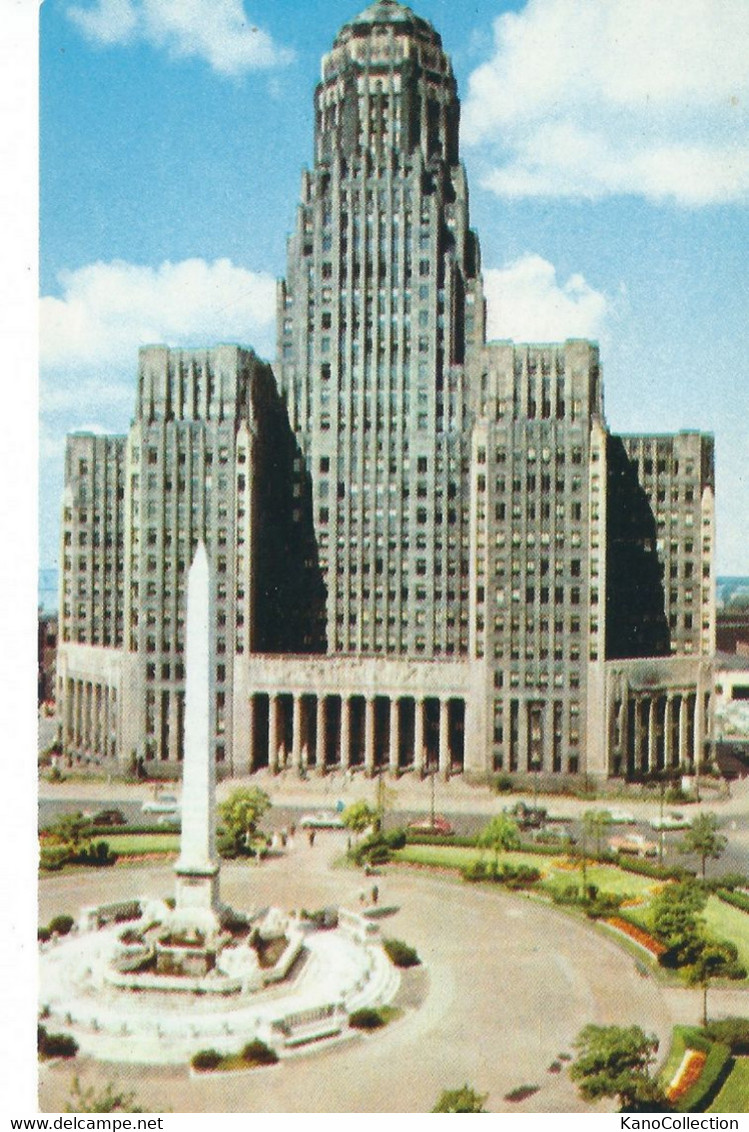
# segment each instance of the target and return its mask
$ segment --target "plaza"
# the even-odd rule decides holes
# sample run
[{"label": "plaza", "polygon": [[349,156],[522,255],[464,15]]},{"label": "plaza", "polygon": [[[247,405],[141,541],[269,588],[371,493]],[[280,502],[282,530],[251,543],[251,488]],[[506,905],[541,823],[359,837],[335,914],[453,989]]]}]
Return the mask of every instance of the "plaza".
[{"label": "plaza", "polygon": [[[637,1024],[658,1035],[665,1056],[673,1023],[697,1018],[697,993],[663,987],[638,972],[632,956],[596,929],[524,897],[468,887],[450,878],[390,865],[379,878],[382,934],[400,937],[416,948],[424,965],[407,974],[395,1003],[403,1013],[382,1031],[339,1044],[312,1047],[274,1067],[235,1074],[190,1075],[186,1067],[131,1067],[80,1059],[74,1064],[41,1065],[40,1106],[48,1112],[63,1109],[74,1072],[86,1083],[135,1090],[141,1107],[151,1110],[195,1111],[346,1112],[429,1111],[442,1089],[467,1082],[488,1094],[490,1111],[589,1112],[566,1073],[548,1072],[560,1053],[574,1053],[571,1043],[586,1022]],[[225,863],[221,887],[232,904],[271,898],[286,909],[334,904],[358,905],[364,880],[360,872],[336,865],[345,848],[345,835],[332,833],[319,836],[312,848],[299,837],[288,851],[258,867]],[[92,875],[71,874],[42,881],[40,919],[92,901],[116,899],[124,888],[159,895],[171,889],[171,868],[154,863]],[[710,994],[715,1014],[745,1013],[745,992],[713,989]],[[521,1105],[503,1099],[507,1093],[524,1085],[539,1086]]]}]

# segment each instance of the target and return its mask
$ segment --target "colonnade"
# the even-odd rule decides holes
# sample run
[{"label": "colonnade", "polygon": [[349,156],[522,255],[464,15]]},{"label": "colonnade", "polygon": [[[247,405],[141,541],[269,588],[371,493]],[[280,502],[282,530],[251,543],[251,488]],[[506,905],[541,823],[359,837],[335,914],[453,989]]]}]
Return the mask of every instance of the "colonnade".
[{"label": "colonnade", "polygon": [[235,765],[241,774],[267,766],[276,772],[290,766],[300,770],[314,769],[322,773],[334,767],[344,770],[359,768],[372,775],[383,768],[395,774],[409,768],[421,774],[435,770],[446,775],[463,768],[464,752],[465,700],[456,697],[392,696],[377,694],[317,694],[298,692],[255,693],[249,697],[249,745],[246,751],[234,752]]},{"label": "colonnade", "polygon": [[656,771],[697,766],[702,762],[710,698],[695,691],[670,690],[649,692],[637,691],[615,699],[612,704],[611,727],[611,750],[614,762],[621,764],[612,767],[613,773],[636,777]]},{"label": "colonnade", "polygon": [[117,690],[108,683],[67,677],[64,699],[65,711],[63,730],[64,749],[72,754],[102,758],[117,757],[116,733]]}]

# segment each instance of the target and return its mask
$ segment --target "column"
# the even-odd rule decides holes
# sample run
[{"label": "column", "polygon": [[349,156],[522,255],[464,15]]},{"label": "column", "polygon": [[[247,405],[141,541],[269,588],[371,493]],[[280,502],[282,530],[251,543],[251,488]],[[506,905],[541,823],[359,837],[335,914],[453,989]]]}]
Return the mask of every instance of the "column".
[{"label": "column", "polygon": [[678,750],[679,748],[679,766],[683,768],[687,759],[687,733],[688,729],[687,716],[688,707],[686,694],[682,693],[680,698],[679,719]]},{"label": "column", "polygon": [[350,740],[351,736],[350,727],[350,701],[349,697],[342,694],[341,699],[340,726],[340,765],[342,770],[349,770],[351,763],[351,751]]},{"label": "column", "polygon": [[326,757],[326,745],[325,741],[326,737],[325,731],[326,725],[326,700],[323,694],[317,696],[316,711],[316,747],[315,751],[316,765],[317,772],[321,774],[325,773]]},{"label": "column", "polygon": [[648,763],[647,770],[652,772],[656,769],[657,763],[657,748],[656,744],[657,736],[657,698],[654,694],[650,699],[648,709],[648,730],[647,741]]},{"label": "column", "polygon": [[443,774],[445,778],[449,777],[451,762],[451,758],[449,744],[449,700],[445,698],[440,698],[439,737],[438,766],[440,774]]},{"label": "column", "polygon": [[665,710],[663,714],[663,765],[667,767],[671,766],[673,762],[673,695],[669,692],[665,699]]},{"label": "column", "polygon": [[397,775],[399,767],[400,711],[400,700],[393,698],[390,704],[390,717],[389,721],[390,725],[389,744],[389,767],[390,771],[393,775]]},{"label": "column", "polygon": [[278,716],[279,701],[278,694],[270,693],[269,696],[268,751],[268,764],[273,774],[278,773],[279,767],[279,755]]},{"label": "column", "polygon": [[237,769],[240,774],[250,773],[256,769],[256,732],[257,712],[256,695],[250,694],[248,702],[248,748],[245,760],[243,751],[235,752],[238,764]]},{"label": "column", "polygon": [[367,695],[365,703],[365,740],[364,761],[365,773],[369,776],[374,775],[375,765],[375,711],[374,698]]},{"label": "column", "polygon": [[300,694],[294,693],[293,698],[292,737],[292,763],[295,768],[302,768],[302,700]]},{"label": "column", "polygon": [[635,696],[634,702],[635,706],[635,729],[634,752],[634,768],[635,772],[641,771],[643,767],[642,700],[640,696]]},{"label": "column", "polygon": [[697,683],[693,719],[693,748],[692,755],[695,772],[699,775],[703,760],[704,734],[704,697],[701,677]]},{"label": "column", "polygon": [[423,698],[418,696],[414,698],[414,768],[419,776],[423,776],[424,772],[425,757],[424,744],[424,702]]}]

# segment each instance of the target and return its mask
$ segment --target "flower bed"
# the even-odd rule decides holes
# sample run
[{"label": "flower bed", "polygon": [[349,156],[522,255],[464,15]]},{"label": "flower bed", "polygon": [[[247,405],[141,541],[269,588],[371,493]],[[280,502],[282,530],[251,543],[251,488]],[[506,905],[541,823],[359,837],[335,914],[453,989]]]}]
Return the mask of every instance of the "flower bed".
[{"label": "flower bed", "polygon": [[675,1076],[666,1091],[667,1098],[672,1103],[683,1097],[699,1078],[702,1073],[708,1055],[703,1051],[687,1048]]},{"label": "flower bed", "polygon": [[606,922],[617,930],[628,936],[658,959],[667,950],[665,946],[656,941],[649,933],[625,920],[618,917],[609,917]]}]

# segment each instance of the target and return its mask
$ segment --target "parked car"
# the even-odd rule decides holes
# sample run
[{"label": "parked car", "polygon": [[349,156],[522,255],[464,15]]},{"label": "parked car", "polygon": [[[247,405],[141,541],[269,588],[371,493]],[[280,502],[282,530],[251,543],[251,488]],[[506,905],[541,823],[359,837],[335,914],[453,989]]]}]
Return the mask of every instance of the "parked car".
[{"label": "parked car", "polygon": [[453,834],[455,831],[451,823],[443,816],[435,815],[434,819],[428,818],[421,818],[409,823],[408,829],[419,834],[432,835],[442,835],[447,836]]},{"label": "parked car", "polygon": [[615,837],[610,840],[609,846],[612,851],[620,853],[641,856],[656,856],[658,851],[657,845],[653,842],[647,841],[642,835],[636,834],[629,834],[631,835],[620,837]]},{"label": "parked car", "polygon": [[547,819],[548,813],[545,808],[529,805],[523,801],[519,801],[508,810],[504,809],[517,821],[519,828],[523,830],[541,828],[545,823]]},{"label": "parked car", "polygon": [[658,816],[650,821],[651,827],[655,830],[677,830],[687,828],[691,822],[681,813],[673,812],[662,816]]},{"label": "parked car", "polygon": [[127,824],[127,819],[123,813],[117,809],[105,809],[94,814],[91,819],[92,825],[101,827],[108,826],[119,826]]},{"label": "parked car", "polygon": [[318,812],[306,814],[300,820],[300,827],[304,829],[341,829],[346,828],[340,814],[334,811],[318,811]]},{"label": "parked car", "polygon": [[179,800],[176,795],[168,794],[159,794],[152,798],[147,799],[142,805],[141,809],[144,814],[172,815],[176,816],[180,814],[181,805]]}]

